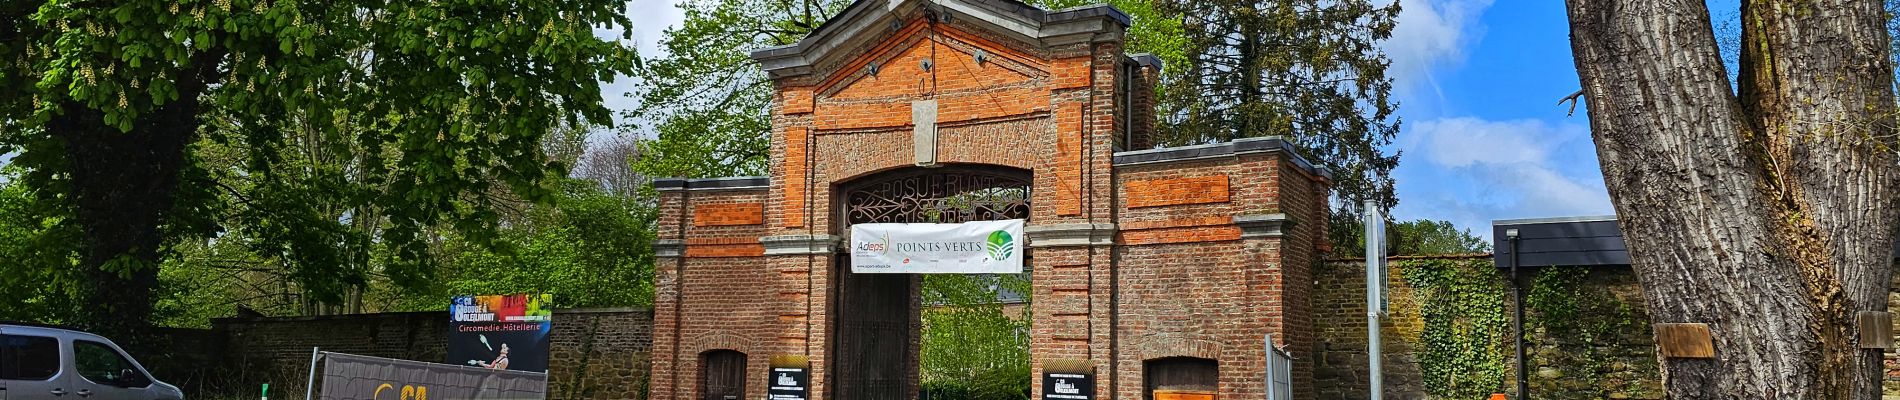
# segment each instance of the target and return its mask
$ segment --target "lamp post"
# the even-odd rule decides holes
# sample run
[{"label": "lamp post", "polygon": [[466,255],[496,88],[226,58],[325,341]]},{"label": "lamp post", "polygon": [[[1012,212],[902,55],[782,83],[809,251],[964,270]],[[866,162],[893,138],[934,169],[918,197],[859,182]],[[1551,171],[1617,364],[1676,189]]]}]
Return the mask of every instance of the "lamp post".
[{"label": "lamp post", "polygon": [[1365,203],[1365,224],[1364,233],[1366,256],[1367,322],[1368,340],[1367,345],[1369,368],[1369,400],[1382,400],[1382,364],[1380,319],[1384,310],[1383,294],[1385,274],[1384,218],[1377,202],[1368,199]]},{"label": "lamp post", "polygon": [[1520,263],[1519,242],[1519,233],[1517,229],[1507,229],[1505,233],[1510,245],[1511,262],[1510,267],[1510,275],[1512,294],[1515,304],[1514,332],[1515,354],[1517,369],[1516,373],[1517,399],[1522,400],[1528,399],[1529,392],[1525,334],[1524,329],[1524,318],[1526,306],[1524,292],[1518,272]]}]

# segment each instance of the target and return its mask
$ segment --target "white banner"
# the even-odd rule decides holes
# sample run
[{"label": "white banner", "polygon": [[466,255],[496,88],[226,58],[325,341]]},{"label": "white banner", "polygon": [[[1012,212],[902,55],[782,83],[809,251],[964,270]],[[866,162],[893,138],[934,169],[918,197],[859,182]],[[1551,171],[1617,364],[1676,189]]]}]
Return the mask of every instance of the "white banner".
[{"label": "white banner", "polygon": [[884,273],[1015,274],[1023,272],[1024,238],[1023,233],[1024,219],[977,221],[955,224],[911,223],[852,224],[850,240],[852,273]]}]

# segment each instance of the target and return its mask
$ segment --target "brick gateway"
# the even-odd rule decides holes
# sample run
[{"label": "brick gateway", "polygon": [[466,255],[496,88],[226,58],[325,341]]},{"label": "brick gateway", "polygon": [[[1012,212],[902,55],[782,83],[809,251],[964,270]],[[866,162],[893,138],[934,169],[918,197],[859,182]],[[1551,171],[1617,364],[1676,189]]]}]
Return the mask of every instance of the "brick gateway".
[{"label": "brick gateway", "polygon": [[1106,5],[1049,12],[1009,0],[859,0],[798,44],[753,53],[773,82],[771,177],[657,180],[660,208],[651,399],[764,399],[768,363],[788,356],[808,360],[814,399],[869,400],[916,398],[919,305],[916,276],[849,274],[841,237],[852,222],[925,222],[1025,218],[1033,283],[1031,367],[1038,378],[1047,364],[1093,370],[1096,398],[1137,400],[1156,388],[1215,390],[1222,399],[1265,398],[1265,334],[1295,354],[1293,378],[1299,399],[1313,396],[1311,353],[1315,339],[1308,303],[1325,234],[1329,178],[1276,137],[1153,150],[1153,85],[1161,64],[1152,57],[1122,53],[1128,16]]}]

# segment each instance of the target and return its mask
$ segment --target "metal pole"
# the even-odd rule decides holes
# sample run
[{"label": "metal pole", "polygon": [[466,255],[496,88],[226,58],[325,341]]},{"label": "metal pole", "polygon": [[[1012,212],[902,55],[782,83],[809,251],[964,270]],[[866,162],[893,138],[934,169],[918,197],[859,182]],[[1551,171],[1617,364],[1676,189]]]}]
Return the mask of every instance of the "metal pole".
[{"label": "metal pole", "polygon": [[320,352],[318,347],[313,347],[312,354],[306,386],[306,400],[314,400],[314,385],[316,373],[317,363],[320,356]]},{"label": "metal pole", "polygon": [[1281,400],[1275,398],[1274,374],[1276,370],[1274,360],[1274,347],[1270,333],[1264,335],[1263,341],[1265,346],[1265,359],[1266,363],[1265,374],[1265,400]]},{"label": "metal pole", "polygon": [[1382,361],[1380,323],[1382,288],[1381,283],[1385,277],[1381,275],[1384,254],[1383,237],[1383,221],[1376,201],[1369,200],[1365,202],[1366,222],[1364,235],[1366,248],[1367,329],[1368,335],[1367,351],[1369,366],[1369,400],[1382,400]]},{"label": "metal pole", "polygon": [[1517,362],[1517,372],[1516,376],[1517,388],[1517,399],[1522,400],[1528,399],[1529,388],[1524,325],[1526,303],[1522,281],[1519,276],[1519,251],[1518,247],[1519,239],[1517,235],[1513,234],[1509,237],[1511,248],[1511,272],[1512,288],[1515,305],[1515,318],[1514,322],[1515,350]]}]

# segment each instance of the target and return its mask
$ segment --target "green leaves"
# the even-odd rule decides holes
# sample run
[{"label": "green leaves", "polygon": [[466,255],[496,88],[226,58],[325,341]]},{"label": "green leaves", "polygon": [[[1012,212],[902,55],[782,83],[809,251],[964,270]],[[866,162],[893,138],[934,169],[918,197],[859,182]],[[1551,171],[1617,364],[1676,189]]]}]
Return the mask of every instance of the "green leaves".
[{"label": "green leaves", "polygon": [[1030,386],[1028,300],[1025,295],[1019,309],[999,301],[1007,294],[1030,294],[1030,282],[1026,275],[927,275],[923,276],[922,299],[927,308],[923,313],[923,325],[920,366],[925,386],[933,398],[960,398],[990,400],[1010,400],[1023,399]]},{"label": "green leaves", "polygon": [[[307,2],[231,0],[141,0],[105,3],[44,0],[0,4],[0,101],[0,149],[26,149],[13,162],[29,171],[26,183],[65,203],[78,193],[102,193],[123,182],[175,182],[181,191],[217,190],[209,195],[180,197],[125,195],[115,202],[88,203],[82,216],[111,212],[154,217],[155,223],[103,224],[119,231],[95,232],[100,237],[162,237],[171,244],[210,240],[203,229],[171,229],[179,221],[212,221],[252,241],[245,247],[257,258],[282,263],[291,282],[319,301],[339,300],[373,272],[408,285],[425,285],[434,274],[430,243],[442,228],[478,244],[500,237],[497,193],[505,191],[536,202],[554,199],[565,170],[541,153],[540,138],[555,128],[613,123],[600,98],[600,78],[631,73],[632,49],[591,36],[592,26],[629,28],[623,2],[607,0],[552,2]],[[107,140],[166,139],[166,143],[200,143],[195,146],[138,149],[166,157],[129,157],[123,154],[72,154],[44,144],[116,130]],[[78,163],[103,161],[123,163],[138,174],[76,188],[60,186]],[[130,252],[148,267],[169,250],[148,243]],[[153,267],[131,271],[140,280],[151,276]],[[371,272],[371,257],[386,260]],[[186,165],[154,160],[189,159]],[[96,238],[75,241],[89,247]]]},{"label": "green leaves", "polygon": [[667,56],[642,58],[633,74],[636,83],[633,93],[640,105],[627,113],[628,120],[648,121],[652,126],[629,129],[650,128],[656,139],[645,143],[645,155],[635,167],[649,176],[680,177],[710,177],[760,175],[765,172],[769,149],[770,83],[747,54],[754,49],[791,43],[801,38],[849,3],[842,0],[809,0],[790,2],[754,0],[716,0],[681,2],[686,17],[681,26],[668,30],[659,45],[667,50]]},{"label": "green leaves", "polygon": [[1388,209],[1397,203],[1390,171],[1397,165],[1398,155],[1380,150],[1395,138],[1400,124],[1393,115],[1397,105],[1391,98],[1392,81],[1384,72],[1390,63],[1377,45],[1391,35],[1400,6],[1396,1],[1382,7],[1369,0],[1310,2],[1240,0],[1163,0],[1165,9],[1186,19],[1183,31],[1185,63],[1167,63],[1162,80],[1157,113],[1162,116],[1157,143],[1168,146],[1225,141],[1243,137],[1284,136],[1305,155],[1334,173],[1333,191],[1343,200],[1337,214],[1357,216],[1363,200],[1372,198]]},{"label": "green leaves", "polygon": [[1433,398],[1456,399],[1479,399],[1495,392],[1504,382],[1506,368],[1505,333],[1508,329],[1504,306],[1504,282],[1491,265],[1488,258],[1429,258],[1423,259],[1395,260],[1395,266],[1402,271],[1405,282],[1413,288],[1424,325],[1420,335],[1422,350],[1417,356],[1426,388]]}]

